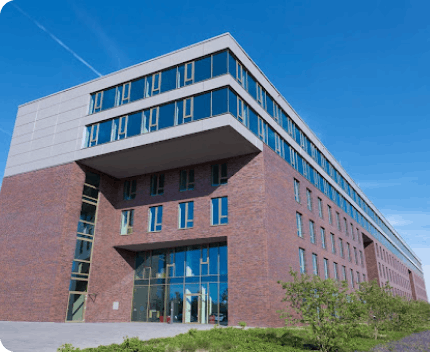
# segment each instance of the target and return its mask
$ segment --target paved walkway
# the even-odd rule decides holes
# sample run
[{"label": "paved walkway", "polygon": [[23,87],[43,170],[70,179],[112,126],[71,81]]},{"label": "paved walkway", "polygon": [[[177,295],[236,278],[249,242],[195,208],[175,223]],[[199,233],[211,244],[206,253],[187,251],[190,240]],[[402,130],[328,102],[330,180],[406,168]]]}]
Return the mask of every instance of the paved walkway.
[{"label": "paved walkway", "polygon": [[[70,343],[75,347],[83,348],[88,347],[96,347],[100,345],[108,345],[114,343],[122,343],[125,336],[132,337],[138,337],[143,340],[148,340],[152,338],[169,337],[184,333],[193,328],[204,330],[213,328],[213,325],[184,324],[142,323],[59,323],[37,322],[14,322],[0,321],[0,339],[3,346],[11,352],[56,352],[58,347],[66,343]],[[0,352],[4,351],[0,346]]]}]

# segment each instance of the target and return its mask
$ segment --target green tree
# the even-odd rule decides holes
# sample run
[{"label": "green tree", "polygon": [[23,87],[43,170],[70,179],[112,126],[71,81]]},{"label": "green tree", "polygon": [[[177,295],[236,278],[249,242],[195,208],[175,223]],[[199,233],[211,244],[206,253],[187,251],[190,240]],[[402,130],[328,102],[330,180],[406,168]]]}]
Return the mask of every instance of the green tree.
[{"label": "green tree", "polygon": [[327,352],[344,343],[357,327],[361,313],[360,308],[361,306],[357,298],[354,294],[348,294],[348,284],[344,281],[340,283],[331,279],[323,280],[318,276],[299,275],[290,268],[290,274],[294,280],[290,282],[279,282],[285,290],[285,296],[283,300],[289,302],[294,313],[290,311],[280,311],[281,317],[285,319],[287,325],[301,323],[309,325],[314,338],[322,352]]},{"label": "green tree", "polygon": [[367,322],[372,328],[375,340],[377,339],[379,331],[384,328],[386,328],[392,323],[395,318],[396,312],[396,307],[395,305],[396,301],[393,296],[391,290],[392,288],[388,282],[382,287],[380,287],[375,279],[371,282],[365,282],[361,283],[357,294],[363,304]]}]

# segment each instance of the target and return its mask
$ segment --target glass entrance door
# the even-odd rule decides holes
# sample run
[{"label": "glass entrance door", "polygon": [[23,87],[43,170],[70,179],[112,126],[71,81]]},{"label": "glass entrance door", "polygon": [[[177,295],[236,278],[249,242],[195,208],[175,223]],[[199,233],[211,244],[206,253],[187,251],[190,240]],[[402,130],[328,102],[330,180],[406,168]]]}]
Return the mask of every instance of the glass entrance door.
[{"label": "glass entrance door", "polygon": [[185,294],[183,313],[184,313],[183,322],[186,323],[191,323],[206,324],[208,323],[207,304],[207,294]]}]

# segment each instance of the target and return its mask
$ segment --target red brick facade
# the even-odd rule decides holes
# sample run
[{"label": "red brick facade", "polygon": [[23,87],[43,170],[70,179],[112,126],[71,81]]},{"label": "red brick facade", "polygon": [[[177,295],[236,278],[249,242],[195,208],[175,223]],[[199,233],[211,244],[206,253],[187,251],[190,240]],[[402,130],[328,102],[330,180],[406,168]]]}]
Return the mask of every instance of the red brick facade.
[{"label": "red brick facade", "polygon": [[[393,287],[418,299],[427,299],[423,280],[411,273],[391,254],[390,265],[383,261],[375,247],[376,241],[364,243],[364,238],[373,238],[323,194],[265,145],[263,152],[219,161],[228,163],[228,184],[217,187],[211,185],[211,163],[190,166],[195,170],[195,186],[193,191],[179,192],[179,169],[165,171],[164,195],[150,196],[150,175],[137,176],[137,194],[134,200],[123,201],[123,181],[101,174],[99,201],[85,320],[89,322],[127,322],[131,320],[135,252],[143,249],[172,247],[191,242],[198,243],[213,240],[227,240],[228,250],[229,310],[229,325],[237,325],[239,321],[245,321],[250,326],[280,326],[284,324],[276,310],[286,308],[282,301],[283,291],[277,281],[289,281],[289,268],[299,271],[299,247],[305,250],[307,273],[312,274],[312,252],[318,255],[320,276],[324,277],[323,258],[328,258],[330,277],[333,277],[333,262],[338,263],[338,275],[342,280],[342,266],[346,267],[348,284],[350,281],[350,268],[354,273],[354,282],[358,271],[362,282],[364,273],[367,280],[376,278],[381,283],[385,281],[379,273],[379,262],[406,281],[390,281]],[[0,195],[0,229],[1,265],[0,320],[53,321],[60,322],[65,321],[72,260],[76,242],[76,228],[78,223],[85,172],[77,163],[64,165],[5,178]],[[210,199],[228,195],[229,213],[229,225],[210,226]],[[178,203],[184,200],[194,200],[194,228],[178,230]],[[162,231],[152,233],[148,232],[148,208],[154,205],[164,205]],[[129,208],[135,210],[133,234],[120,236],[121,211]],[[301,199],[299,204],[294,197],[293,178],[300,182]],[[297,236],[296,211],[302,215],[303,238]],[[315,223],[316,244],[312,244],[309,239],[309,219]],[[313,208],[311,212],[307,207],[306,188],[311,189]],[[326,250],[321,247],[320,227],[326,230]],[[319,218],[317,197],[323,200],[323,218]],[[332,253],[331,234],[335,235],[336,253]],[[340,255],[339,238],[343,238],[344,258]],[[332,224],[328,221],[327,204],[331,206]],[[348,260],[346,243],[351,247],[351,261]],[[355,240],[350,233],[350,223],[354,223]],[[119,310],[113,310],[113,302],[119,302]],[[336,212],[340,213],[340,230],[337,223]],[[344,228],[343,217],[347,218],[348,230]],[[355,263],[354,246],[357,251],[357,264]],[[360,250],[365,260],[361,264]]]}]

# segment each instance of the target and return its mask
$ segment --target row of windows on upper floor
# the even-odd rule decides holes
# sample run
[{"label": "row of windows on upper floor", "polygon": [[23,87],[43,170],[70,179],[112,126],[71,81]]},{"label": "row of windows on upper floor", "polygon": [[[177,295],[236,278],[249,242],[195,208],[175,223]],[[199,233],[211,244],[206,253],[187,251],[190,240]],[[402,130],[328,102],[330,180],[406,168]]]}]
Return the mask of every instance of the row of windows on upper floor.
[{"label": "row of windows on upper floor", "polygon": [[191,61],[183,64],[168,68],[140,78],[91,94],[90,114],[98,112],[129,103],[138,100],[176,89],[228,73],[228,53],[225,49],[224,51]]},{"label": "row of windows on upper floor", "polygon": [[[211,226],[224,225],[228,224],[228,197],[211,198],[211,207],[210,224]],[[182,202],[178,204],[178,229],[189,229],[194,227],[194,201],[188,201],[186,202]],[[162,230],[163,214],[163,205],[149,207],[148,214],[148,232],[157,232]],[[133,232],[134,218],[134,209],[130,209],[122,211],[120,234],[125,235],[131,234]]]},{"label": "row of windows on upper floor", "polygon": [[404,275],[408,275],[408,271],[407,267],[402,264],[393,256],[386,251],[380,245],[379,248],[377,243],[375,243],[376,255],[389,264]]},{"label": "row of windows on upper floor", "polygon": [[[338,252],[341,258],[345,258],[344,241],[341,237],[338,236],[338,241],[336,241],[336,237],[334,233],[330,233],[331,248],[331,252],[336,255]],[[305,232],[303,224],[302,216],[303,215],[297,212],[296,217],[297,233],[298,237],[305,238]],[[353,246],[353,250],[355,262],[356,265],[359,265],[359,259],[362,267],[364,267],[364,261],[363,252],[355,246]],[[309,220],[309,239],[312,244],[316,244],[317,242],[315,231],[315,224],[313,220]],[[327,249],[326,231],[324,227],[320,227],[320,239],[322,249]],[[348,242],[346,242],[347,255],[349,262],[352,262],[351,248],[351,244]],[[336,246],[336,242],[338,243]]]},{"label": "row of windows on upper floor", "polygon": [[94,113],[178,88],[228,73],[232,75],[237,81],[273,118],[326,172],[378,225],[392,240],[418,262],[417,258],[409,251],[371,208],[357,193],[352,187],[309,139],[249,72],[244,67],[241,62],[234,57],[230,51],[226,50],[160,71],[92,94],[91,98],[90,113]]},{"label": "row of windows on upper floor", "polygon": [[[307,274],[306,256],[306,252],[304,248],[299,248],[299,258],[300,274]],[[355,287],[355,284],[359,285],[361,280],[359,271],[356,271],[356,275],[354,280],[354,272],[352,268],[350,268],[349,272],[350,279],[349,283],[352,289]],[[320,276],[319,267],[318,256],[316,253],[312,253],[312,263],[313,269],[312,271],[313,275]],[[327,258],[323,258],[324,272],[324,279],[329,279],[330,277],[329,261]],[[340,281],[341,279],[338,272],[339,263],[333,262],[333,279]],[[342,271],[342,281],[347,281],[347,271],[346,266],[342,265],[341,267]],[[366,275],[362,272],[362,281],[365,282],[366,280]]]},{"label": "row of windows on upper floor", "polygon": [[[127,115],[87,126],[85,146],[89,147],[146,133],[173,126],[182,124],[225,113],[230,113],[284,159],[328,197],[395,254],[407,261],[405,257],[372,225],[316,170],[304,159],[262,118],[252,109],[230,88],[223,88],[194,96],[188,97]],[[405,246],[401,244],[401,248],[407,250]]]},{"label": "row of windows on upper floor", "polygon": [[369,215],[388,236],[400,247],[418,262],[417,258],[401,242],[392,231],[388,228],[384,222],[358,194],[355,190],[349,183],[325,157],[321,151],[317,148],[286,113],[279,106],[274,100],[244,67],[240,62],[229,53],[229,72],[246,91],[258,102],[279,125],[322,167],[325,171],[358,205],[365,213]]}]

